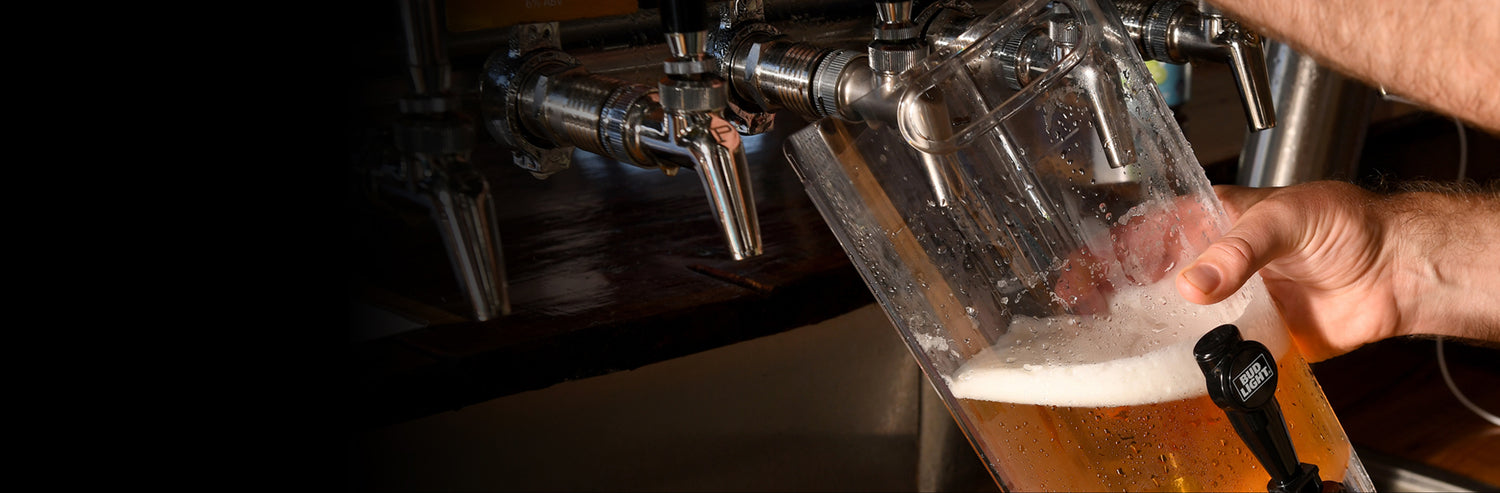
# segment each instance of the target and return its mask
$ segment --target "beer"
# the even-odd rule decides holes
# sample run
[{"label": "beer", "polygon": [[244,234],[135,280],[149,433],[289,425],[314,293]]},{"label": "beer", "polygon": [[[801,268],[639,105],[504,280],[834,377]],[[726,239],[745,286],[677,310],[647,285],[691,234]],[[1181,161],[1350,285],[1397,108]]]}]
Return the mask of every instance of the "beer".
[{"label": "beer", "polygon": [[1119,293],[1127,298],[1106,317],[1057,317],[1049,319],[1016,318],[1004,338],[969,361],[949,382],[972,436],[1003,486],[1012,491],[1265,491],[1269,475],[1232,428],[1223,411],[1208,398],[1203,377],[1191,356],[1196,337],[1223,322],[1234,321],[1276,353],[1279,375],[1276,393],[1300,462],[1315,464],[1324,480],[1342,480],[1351,458],[1350,445],[1306,363],[1289,342],[1279,317],[1263,299],[1237,316],[1228,316],[1237,306],[1196,307],[1157,289],[1153,295],[1167,307],[1149,311],[1152,292]]}]

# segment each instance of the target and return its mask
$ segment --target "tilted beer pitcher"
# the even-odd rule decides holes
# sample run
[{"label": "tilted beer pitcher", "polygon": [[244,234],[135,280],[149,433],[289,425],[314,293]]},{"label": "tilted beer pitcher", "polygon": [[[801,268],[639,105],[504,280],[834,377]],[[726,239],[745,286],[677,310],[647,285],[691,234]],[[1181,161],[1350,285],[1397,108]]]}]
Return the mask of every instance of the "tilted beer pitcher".
[{"label": "tilted beer pitcher", "polygon": [[1019,0],[993,13],[960,37],[965,45],[936,47],[916,68],[884,80],[859,103],[861,122],[827,117],[792,136],[785,149],[812,200],[1001,487],[1014,491],[1172,490],[1177,491],[1316,491],[1323,486],[1372,491],[1370,480],[1257,275],[1229,300],[1207,307],[1188,303],[1175,292],[1174,275],[1229,226],[1224,211],[1111,5],[1095,0]]}]

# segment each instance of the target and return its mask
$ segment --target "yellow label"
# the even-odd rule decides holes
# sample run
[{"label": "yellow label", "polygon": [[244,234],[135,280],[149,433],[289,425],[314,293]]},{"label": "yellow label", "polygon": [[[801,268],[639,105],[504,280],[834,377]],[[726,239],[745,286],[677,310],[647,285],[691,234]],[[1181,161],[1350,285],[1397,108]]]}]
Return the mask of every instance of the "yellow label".
[{"label": "yellow label", "polygon": [[1146,62],[1146,65],[1155,83],[1158,84],[1165,82],[1168,74],[1166,69],[1160,61],[1151,60]]}]

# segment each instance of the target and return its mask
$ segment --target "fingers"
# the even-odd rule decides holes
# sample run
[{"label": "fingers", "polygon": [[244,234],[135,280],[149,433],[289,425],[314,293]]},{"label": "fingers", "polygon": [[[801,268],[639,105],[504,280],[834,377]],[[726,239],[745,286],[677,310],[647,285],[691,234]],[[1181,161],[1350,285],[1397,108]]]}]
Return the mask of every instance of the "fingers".
[{"label": "fingers", "polygon": [[1292,252],[1303,234],[1300,229],[1305,222],[1298,219],[1303,211],[1279,201],[1261,202],[1275,190],[1250,189],[1239,187],[1215,187],[1228,210],[1232,207],[1239,213],[1232,229],[1212,244],[1176,277],[1176,286],[1180,294],[1189,301],[1200,304],[1209,304],[1221,301],[1236,292],[1252,275],[1271,261]]},{"label": "fingers", "polygon": [[1080,314],[1100,313],[1107,311],[1109,298],[1113,288],[1098,269],[1098,261],[1086,248],[1073,253],[1065,262],[1063,271],[1054,285],[1054,292],[1071,313]]}]

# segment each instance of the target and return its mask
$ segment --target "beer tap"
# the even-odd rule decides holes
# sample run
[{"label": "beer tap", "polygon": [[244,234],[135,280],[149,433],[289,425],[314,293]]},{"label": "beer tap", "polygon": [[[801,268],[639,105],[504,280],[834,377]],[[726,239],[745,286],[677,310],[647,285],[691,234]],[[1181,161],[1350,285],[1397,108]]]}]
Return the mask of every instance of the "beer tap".
[{"label": "beer tap", "polygon": [[541,179],[568,168],[575,148],[648,169],[653,167],[673,176],[683,166],[697,171],[733,259],[740,260],[761,254],[762,245],[743,145],[733,126],[720,115],[727,99],[725,82],[713,74],[714,58],[704,55],[703,15],[674,3],[663,7],[671,56],[664,64],[667,75],[656,88],[587,72],[578,60],[561,49],[556,22],[513,26],[507,46],[492,53],[485,63],[481,79],[482,107],[485,125],[493,137],[515,149],[515,163]]},{"label": "beer tap", "polygon": [[[1185,0],[1119,0],[1116,4],[1127,32],[1144,58],[1175,63],[1207,61],[1230,64],[1250,129],[1256,131],[1274,127],[1275,121],[1260,37],[1206,3],[1199,7]],[[1114,103],[1122,98],[1103,97],[1109,91],[1118,91],[1119,74],[1114,72],[1112,64],[1099,63],[1069,75],[1086,89],[1084,94],[1110,170],[1094,169],[1091,174],[1100,183],[1129,181],[1130,174],[1116,170],[1135,162],[1134,142],[1123,121],[1125,110]],[[1054,64],[1062,51],[1073,47],[1067,27],[1069,20],[1065,5],[1059,5],[1048,27],[1017,31],[996,50],[994,58],[1000,61],[999,72],[1011,89],[1018,90],[1038,77]]]},{"label": "beer tap", "polygon": [[[919,64],[933,50],[951,50],[969,45],[978,16],[958,0],[941,0],[916,13],[910,0],[876,0],[872,39],[865,50],[827,48],[789,39],[766,21],[762,0],[736,0],[725,3],[710,31],[702,3],[663,2],[660,10],[670,55],[663,65],[666,75],[655,88],[590,73],[560,47],[555,23],[513,27],[509,46],[494,53],[486,63],[482,84],[485,124],[493,136],[516,149],[516,163],[541,178],[566,168],[575,148],[673,175],[682,166],[697,171],[733,256],[738,259],[759,254],[760,239],[740,134],[756,134],[770,129],[775,111],[787,110],[809,119],[832,117],[894,126],[903,119],[933,140],[945,140],[955,132],[941,93],[931,90],[906,109],[899,108],[900,75]],[[1266,106],[1263,64],[1258,62],[1259,37],[1213,11],[1205,14],[1184,0],[1120,0],[1124,23],[1143,53],[1172,61],[1210,59],[1235,64],[1239,78],[1253,126],[1268,126],[1274,117]],[[1120,122],[1127,113],[1103,93],[1120,90],[1111,63],[1071,73],[1107,157],[1091,175],[1100,183],[1129,181],[1135,141]],[[1073,46],[1067,2],[1057,2],[1049,25],[1016,32],[1011,40],[995,48],[987,63],[1015,91],[1049,70]],[[940,152],[927,152],[922,162],[937,204],[948,204],[953,199],[953,163]]]},{"label": "beer tap", "polygon": [[[1069,76],[1086,89],[1082,95],[1094,122],[1093,127],[1100,140],[1108,165],[1112,169],[1124,168],[1135,161],[1134,141],[1125,122],[1126,110],[1117,104],[1124,98],[1108,96],[1113,92],[1118,92],[1119,75],[1112,63],[1077,66]],[[998,69],[1002,78],[1012,90],[1019,90],[1052,67],[1061,56],[1062,52],[1073,48],[1077,40],[1070,39],[1068,25],[1072,20],[1065,6],[1059,5],[1047,28],[1038,27],[1014,33],[996,49],[995,58],[1001,62]],[[1125,176],[1122,174],[1096,170],[1094,176]]]},{"label": "beer tap", "polygon": [[427,207],[440,229],[452,268],[476,320],[483,321],[505,315],[510,309],[494,198],[486,179],[470,161],[474,140],[471,119],[460,107],[459,100],[451,91],[451,70],[444,41],[445,33],[439,3],[429,0],[402,0],[400,4],[411,93],[399,101],[394,133],[396,146],[402,153],[400,176],[407,181],[407,189],[399,193]]},{"label": "beer tap", "polygon": [[1140,54],[1146,59],[1180,64],[1192,61],[1210,61],[1230,65],[1250,130],[1259,131],[1274,127],[1276,122],[1265,62],[1261,36],[1237,22],[1223,15],[1222,11],[1205,2],[1195,5],[1185,0],[1118,0],[1115,5]]},{"label": "beer tap", "polygon": [[666,75],[658,84],[662,107],[667,115],[667,136],[675,145],[690,152],[698,166],[697,170],[734,257],[738,260],[761,254],[760,236],[744,149],[737,130],[722,116],[727,104],[728,86],[716,73],[717,60],[705,53],[707,32],[705,23],[706,7],[703,1],[667,0],[662,3],[660,11],[671,57],[663,63]]},{"label": "beer tap", "polygon": [[[929,54],[929,47],[923,38],[922,27],[913,21],[911,0],[875,0],[877,17],[873,30],[873,40],[868,46],[869,65],[874,77],[875,90],[883,94],[890,94],[898,90],[898,76],[913,67]],[[951,138],[951,124],[942,95],[934,91],[916,100],[917,104],[904,115],[921,128],[924,133],[938,139]],[[955,196],[954,183],[950,176],[956,164],[951,154],[925,153],[919,154],[937,206],[948,206]]]}]

